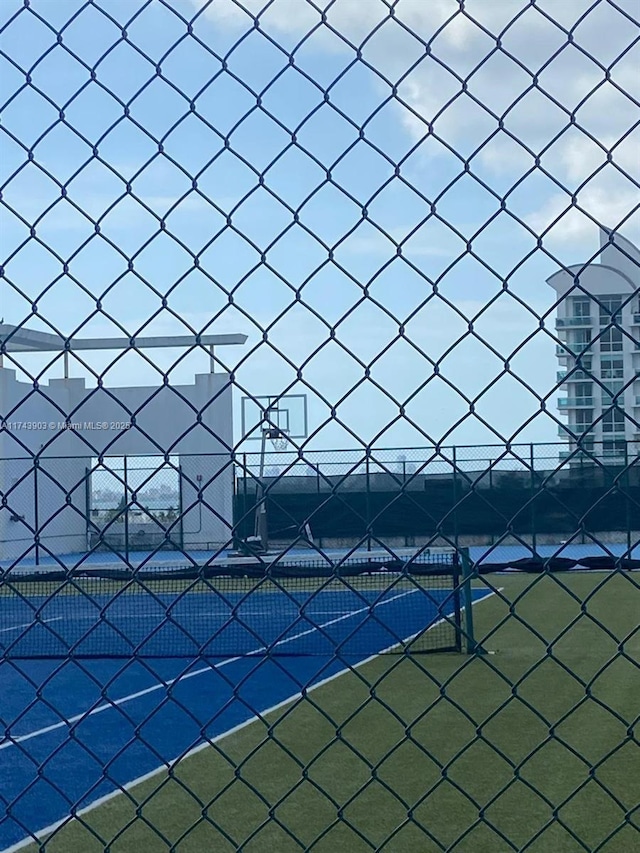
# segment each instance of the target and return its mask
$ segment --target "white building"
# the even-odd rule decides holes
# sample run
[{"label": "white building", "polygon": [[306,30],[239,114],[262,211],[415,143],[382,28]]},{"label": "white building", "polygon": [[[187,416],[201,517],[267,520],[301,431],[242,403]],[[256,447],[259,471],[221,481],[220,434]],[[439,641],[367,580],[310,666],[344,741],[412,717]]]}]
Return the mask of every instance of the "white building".
[{"label": "white building", "polygon": [[548,284],[555,289],[558,298],[556,328],[560,342],[555,349],[561,368],[557,377],[563,395],[558,399],[559,412],[567,417],[566,427],[559,427],[559,435],[569,441],[569,450],[561,456],[571,455],[578,447],[603,457],[623,460],[629,455],[637,455],[640,437],[640,250],[618,234],[602,228],[600,234],[601,250],[596,261],[568,267],[548,278]]},{"label": "white building", "polygon": [[[214,346],[245,343],[246,335],[210,335],[135,339],[73,339],[67,344],[60,336],[0,325],[0,341],[6,354],[0,376],[0,569],[6,569],[20,562],[39,561],[52,556],[82,553],[106,543],[117,551],[151,550],[165,543],[188,550],[220,548],[230,544],[233,523],[232,386],[228,372],[214,372]],[[194,384],[151,387],[107,387],[68,376],[67,350],[124,350],[134,346],[141,351],[154,347],[206,347],[211,354],[211,372],[197,375]],[[7,363],[21,364],[16,354],[51,352],[64,352],[64,377],[44,383],[21,381]],[[171,477],[180,499],[170,518],[163,512],[161,521],[143,506],[139,492],[165,483]],[[91,506],[96,481],[114,489],[129,508],[115,517]],[[143,455],[153,471],[154,459],[162,473],[154,478],[139,469],[127,479],[122,460],[129,458],[138,466]],[[165,465],[164,455],[170,454],[170,464]]]}]

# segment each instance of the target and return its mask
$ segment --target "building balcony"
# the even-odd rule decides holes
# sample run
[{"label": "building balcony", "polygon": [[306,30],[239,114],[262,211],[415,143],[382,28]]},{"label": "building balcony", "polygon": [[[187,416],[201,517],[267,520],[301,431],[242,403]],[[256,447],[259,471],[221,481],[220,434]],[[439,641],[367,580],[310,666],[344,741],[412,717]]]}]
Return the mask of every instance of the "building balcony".
[{"label": "building balcony", "polygon": [[591,408],[594,404],[594,397],[566,397],[558,398],[558,407],[562,409],[569,408]]},{"label": "building balcony", "polygon": [[579,381],[592,380],[593,378],[592,374],[582,370],[575,370],[570,372],[566,370],[556,372],[557,382],[560,383]]},{"label": "building balcony", "polygon": [[639,313],[635,313],[633,314],[632,315],[632,324],[635,325],[640,325],[640,315]]},{"label": "building balcony", "polygon": [[591,422],[586,424],[576,424],[558,425],[558,435],[563,438],[569,438],[573,436],[585,433],[592,428]]},{"label": "building balcony", "polygon": [[556,345],[555,354],[559,357],[576,357],[584,353],[588,349],[589,345],[587,344],[579,344],[568,343],[561,345]]},{"label": "building balcony", "polygon": [[555,324],[556,328],[560,329],[570,327],[591,327],[592,321],[590,317],[570,317],[568,318],[557,318]]}]

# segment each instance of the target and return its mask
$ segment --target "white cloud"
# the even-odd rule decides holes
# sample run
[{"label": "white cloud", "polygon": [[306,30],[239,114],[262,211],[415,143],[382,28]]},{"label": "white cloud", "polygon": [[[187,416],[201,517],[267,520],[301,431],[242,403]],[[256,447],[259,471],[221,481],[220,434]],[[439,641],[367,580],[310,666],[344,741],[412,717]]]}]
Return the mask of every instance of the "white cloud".
[{"label": "white cloud", "polygon": [[612,192],[606,187],[586,188],[578,197],[578,203],[574,206],[567,194],[559,193],[550,196],[543,205],[527,217],[528,224],[539,234],[546,234],[545,243],[550,239],[556,244],[566,244],[587,242],[595,246],[597,238],[597,224],[602,223],[615,228],[619,226],[628,238],[635,242],[640,231],[640,193],[631,189],[619,192]]},{"label": "white cloud", "polygon": [[[248,27],[256,17],[267,33],[307,36],[317,48],[351,50],[348,44],[362,45],[364,59],[392,84],[397,84],[399,118],[409,135],[421,143],[425,169],[434,168],[433,160],[451,154],[428,133],[431,124],[436,137],[465,157],[474,155],[471,168],[486,180],[513,177],[513,182],[534,166],[536,156],[552,178],[571,193],[578,191],[578,203],[587,216],[574,209],[562,218],[563,240],[574,241],[594,235],[589,216],[609,226],[624,221],[637,203],[636,173],[640,131],[632,128],[639,118],[640,78],[637,71],[640,48],[632,46],[640,34],[637,0],[619,0],[617,5],[589,0],[549,0],[532,5],[526,0],[468,0],[462,11],[457,0],[401,0],[393,4],[377,0],[317,0],[316,5],[298,0],[243,0],[244,12],[235,0],[218,0],[205,6],[205,0],[190,1],[211,20],[222,26]],[[542,230],[567,206],[568,200],[550,184],[528,221]],[[504,131],[498,131],[497,115],[504,121]],[[326,26],[321,25],[321,12],[326,11]],[[615,165],[605,165],[609,156]]]},{"label": "white cloud", "polygon": [[[389,5],[382,0],[349,0],[305,2],[298,0],[218,0],[191,0],[194,6],[216,23],[236,27],[250,27],[255,19],[259,18],[261,27],[264,31],[301,34],[309,33],[322,22],[323,12],[326,17],[327,27],[320,28],[314,35],[315,39],[330,39],[329,30],[335,31],[345,39],[344,43],[356,43],[370,35],[376,26],[389,17]],[[402,18],[409,24],[424,26],[429,20],[431,26],[438,27],[449,18],[454,10],[451,0],[431,0],[428,10],[422,0],[403,0]],[[464,27],[458,24],[451,32],[451,38],[464,40]]]}]

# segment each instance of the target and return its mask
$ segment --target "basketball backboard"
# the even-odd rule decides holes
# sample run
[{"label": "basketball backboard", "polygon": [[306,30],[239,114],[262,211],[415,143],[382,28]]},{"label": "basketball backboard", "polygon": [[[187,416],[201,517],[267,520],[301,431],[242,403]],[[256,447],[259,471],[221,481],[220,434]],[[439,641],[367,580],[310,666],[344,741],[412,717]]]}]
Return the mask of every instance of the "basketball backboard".
[{"label": "basketball backboard", "polygon": [[307,412],[307,398],[305,394],[293,394],[278,396],[246,396],[242,398],[241,419],[242,440],[261,440],[265,431],[279,431],[292,440],[306,438],[308,433]]}]

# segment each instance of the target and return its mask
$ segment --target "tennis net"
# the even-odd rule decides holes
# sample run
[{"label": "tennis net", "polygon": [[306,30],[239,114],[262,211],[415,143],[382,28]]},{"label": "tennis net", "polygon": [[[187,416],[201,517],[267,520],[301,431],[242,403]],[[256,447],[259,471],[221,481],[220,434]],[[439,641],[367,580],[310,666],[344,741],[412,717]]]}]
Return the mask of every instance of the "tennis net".
[{"label": "tennis net", "polygon": [[34,573],[7,572],[0,580],[0,652],[4,658],[131,657],[204,657],[270,655],[367,655],[382,652],[417,652],[462,650],[461,577],[457,553],[438,554],[423,552],[405,560],[387,555],[297,561],[229,560],[192,568],[81,569]]}]

